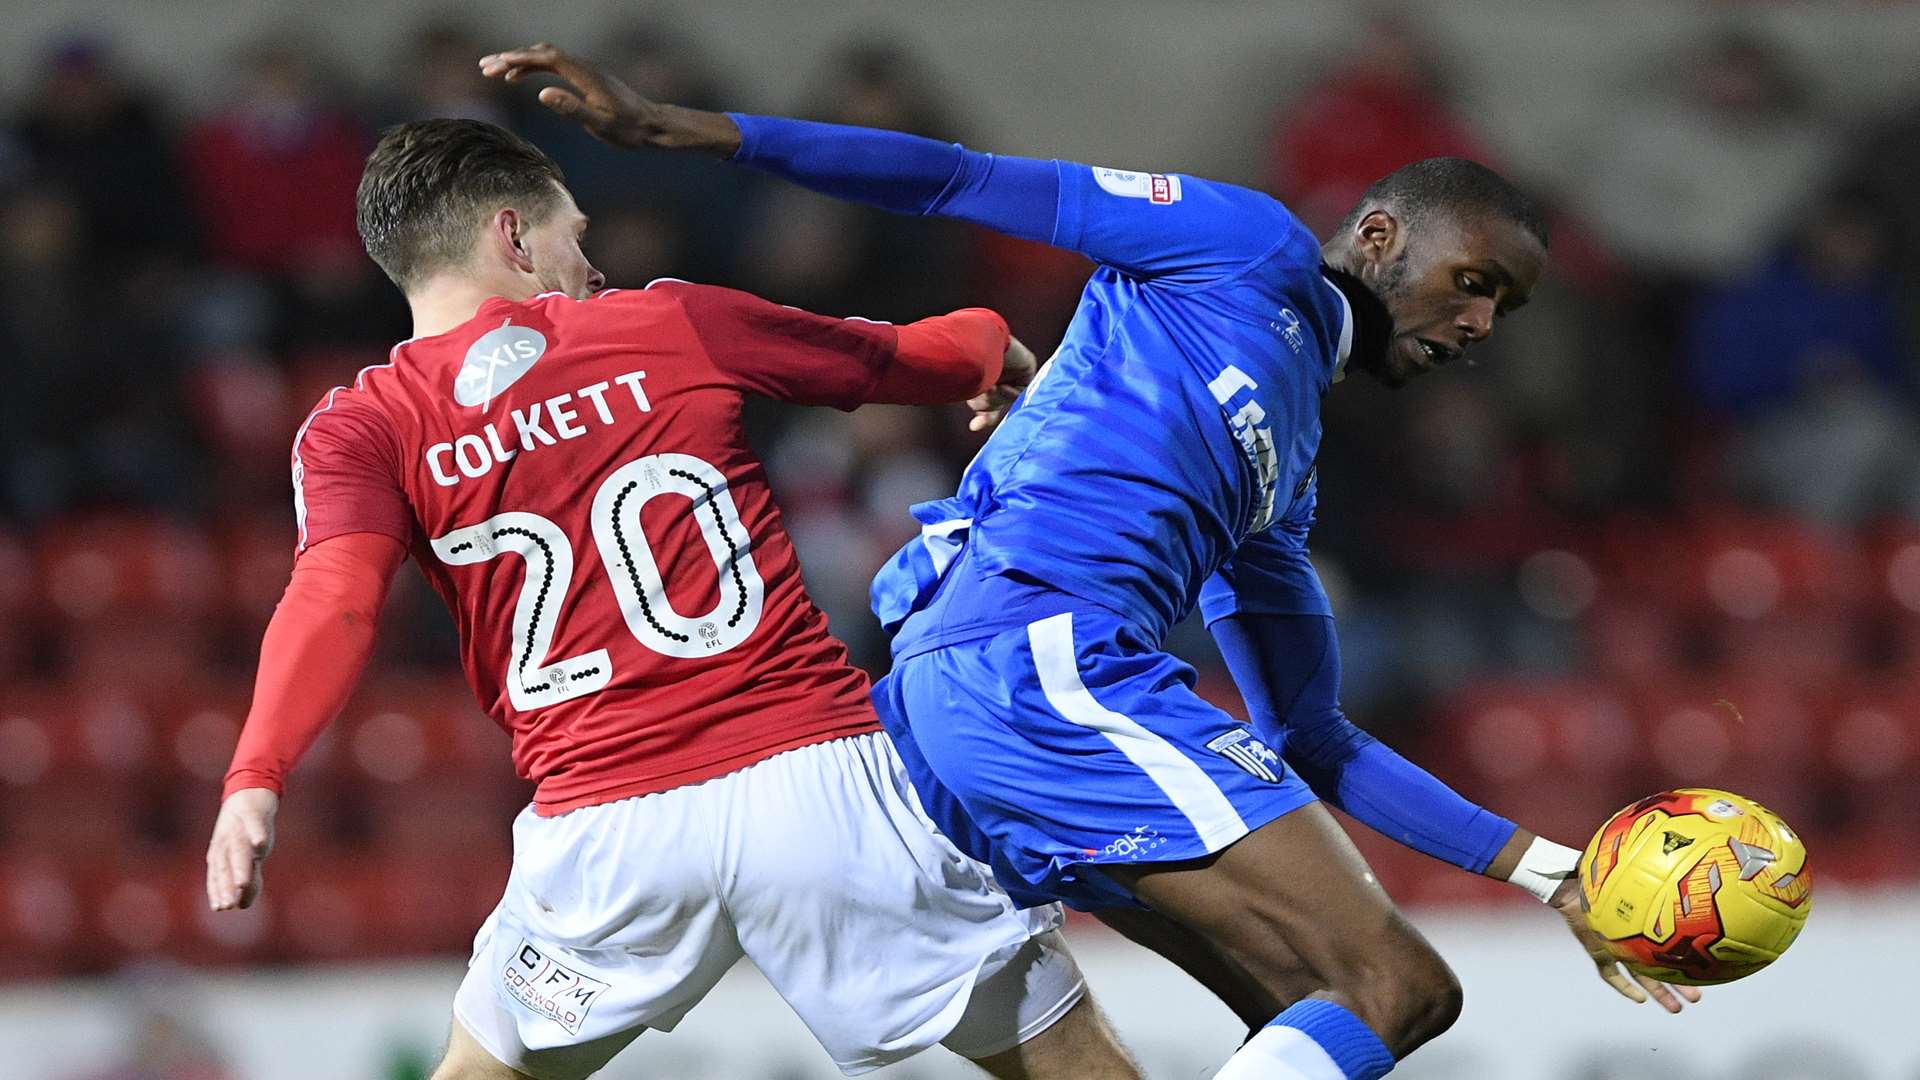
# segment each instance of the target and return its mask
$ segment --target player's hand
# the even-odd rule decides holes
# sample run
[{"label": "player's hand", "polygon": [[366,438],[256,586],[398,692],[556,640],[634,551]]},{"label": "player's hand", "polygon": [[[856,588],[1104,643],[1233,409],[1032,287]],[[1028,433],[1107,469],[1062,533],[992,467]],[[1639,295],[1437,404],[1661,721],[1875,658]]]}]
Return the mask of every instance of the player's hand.
[{"label": "player's hand", "polygon": [[1577,879],[1571,878],[1561,884],[1550,903],[1565,919],[1570,929],[1596,967],[1602,979],[1623,996],[1636,1003],[1644,1003],[1650,997],[1669,1013],[1679,1013],[1683,1007],[1682,1001],[1696,1004],[1701,998],[1700,988],[1684,985],[1669,985],[1628,970],[1609,951],[1604,940],[1588,926],[1580,898],[1580,887]]},{"label": "player's hand", "polygon": [[221,805],[207,853],[207,892],[211,909],[217,911],[250,907],[262,889],[261,863],[272,850],[274,835],[274,820],[279,800],[278,795],[266,788],[249,788],[234,792]]},{"label": "player's hand", "polygon": [[1008,408],[1036,376],[1038,364],[1035,355],[1018,339],[1010,335],[1004,358],[1002,371],[997,382],[983,394],[969,400],[967,404],[975,415],[969,420],[969,429],[976,432],[990,431],[1005,417]]},{"label": "player's hand", "polygon": [[728,157],[740,147],[738,127],[725,115],[653,102],[598,66],[545,43],[483,56],[478,63],[484,76],[512,83],[534,74],[554,75],[568,84],[541,88],[536,98],[550,110],[575,121],[595,137],[611,145],[631,150],[646,147],[694,150]]}]

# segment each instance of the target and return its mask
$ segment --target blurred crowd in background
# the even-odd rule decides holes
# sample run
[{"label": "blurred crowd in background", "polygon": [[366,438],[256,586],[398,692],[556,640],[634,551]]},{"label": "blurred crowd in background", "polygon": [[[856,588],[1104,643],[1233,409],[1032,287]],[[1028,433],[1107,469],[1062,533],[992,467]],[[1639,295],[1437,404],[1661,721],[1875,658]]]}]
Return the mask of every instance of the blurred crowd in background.
[{"label": "blurred crowd in background", "polygon": [[[457,674],[450,620],[414,573],[396,589],[367,686],[297,778],[274,877],[275,909],[211,921],[197,899],[198,859],[247,697],[256,644],[292,562],[287,446],[315,400],[409,334],[405,303],[358,246],[352,200],[363,158],[383,124],[430,116],[480,117],[520,131],[554,156],[592,221],[585,248],[614,285],[672,276],[735,286],[824,313],[904,321],[961,306],[994,306],[1042,356],[1058,341],[1090,265],[1078,257],[941,221],[891,217],[830,202],[710,161],[612,152],[539,108],[529,91],[481,81],[474,60],[501,43],[465,20],[420,23],[378,96],[332,79],[327,58],[293,38],[257,41],[235,60],[233,88],[211,112],[185,112],[118,56],[111,34],[73,37],[38,56],[29,95],[0,104],[0,338],[9,350],[0,412],[0,929],[14,977],[108,970],[134,955],[260,961],[461,949],[499,892],[510,816],[526,796]],[[1676,44],[1663,73],[1583,139],[1582,185],[1516,175],[1553,208],[1553,271],[1531,305],[1497,333],[1477,363],[1396,393],[1351,378],[1328,397],[1315,553],[1340,615],[1351,715],[1484,802],[1572,843],[1622,803],[1673,782],[1732,787],[1772,805],[1810,837],[1816,872],[1831,878],[1912,879],[1920,813],[1920,442],[1914,395],[1920,307],[1920,103],[1839,121],[1815,108],[1814,78],[1765,37],[1734,27]],[[850,414],[766,406],[752,425],[815,596],[862,664],[881,671],[887,649],[864,604],[870,572],[915,529],[907,505],[946,494],[977,443],[957,412],[873,407]],[[1372,180],[1413,158],[1459,154],[1502,166],[1494,140],[1450,104],[1448,73],[1404,24],[1384,19],[1303,96],[1274,102],[1262,184],[1324,237]],[[966,141],[970,125],[910,46],[863,37],[818,58],[813,92],[786,105],[792,114]],[[700,43],[662,25],[634,24],[576,44],[650,97],[726,108],[729,79]],[[1482,897],[1465,875],[1371,844],[1382,879],[1404,900]],[[1199,627],[1176,637],[1210,695],[1239,709]]]}]

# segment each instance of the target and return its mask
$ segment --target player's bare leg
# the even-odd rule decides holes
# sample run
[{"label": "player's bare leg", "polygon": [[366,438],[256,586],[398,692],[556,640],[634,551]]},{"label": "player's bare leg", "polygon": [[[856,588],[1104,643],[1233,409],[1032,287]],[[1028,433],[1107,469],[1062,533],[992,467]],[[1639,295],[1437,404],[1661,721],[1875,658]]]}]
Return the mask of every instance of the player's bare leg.
[{"label": "player's bare leg", "polygon": [[1314,802],[1273,821],[1212,857],[1178,863],[1102,867],[1153,909],[1184,926],[1236,963],[1277,1001],[1288,1002],[1310,972],[1319,987],[1308,996],[1329,999],[1357,1016],[1398,1059],[1450,1027],[1460,1012],[1462,997],[1458,980],[1421,934],[1399,914],[1352,844],[1323,806]]},{"label": "player's bare leg", "polygon": [[1084,997],[1048,1029],[1012,1049],[973,1061],[998,1080],[1140,1080],[1143,1074],[1122,1047],[1090,996]]},{"label": "player's bare leg", "polygon": [[440,1063],[432,1074],[431,1080],[532,1080],[536,1079],[499,1062],[473,1038],[457,1020],[452,1023],[447,1051]]},{"label": "player's bare leg", "polygon": [[1278,995],[1251,975],[1243,965],[1194,931],[1156,911],[1133,908],[1112,908],[1093,912],[1106,926],[1169,960],[1217,996],[1252,1031],[1256,1031],[1284,1007],[1325,987],[1301,960]]}]

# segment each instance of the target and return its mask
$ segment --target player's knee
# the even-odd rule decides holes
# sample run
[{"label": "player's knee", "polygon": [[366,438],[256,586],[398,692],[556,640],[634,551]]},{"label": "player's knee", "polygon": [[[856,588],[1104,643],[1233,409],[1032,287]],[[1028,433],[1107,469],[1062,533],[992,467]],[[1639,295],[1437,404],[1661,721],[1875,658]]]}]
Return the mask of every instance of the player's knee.
[{"label": "player's knee", "polygon": [[1369,964],[1362,975],[1341,990],[1355,1003],[1354,1009],[1398,1059],[1449,1029],[1457,1020],[1463,1007],[1463,990],[1456,976],[1439,955],[1416,937],[1417,945],[1396,950],[1384,963]]},{"label": "player's knee", "polygon": [[1438,956],[1434,956],[1422,982],[1411,989],[1404,1007],[1401,1031],[1398,1036],[1404,1047],[1396,1047],[1396,1055],[1400,1056],[1445,1032],[1457,1021],[1463,1008],[1464,998],[1462,986],[1453,972]]}]

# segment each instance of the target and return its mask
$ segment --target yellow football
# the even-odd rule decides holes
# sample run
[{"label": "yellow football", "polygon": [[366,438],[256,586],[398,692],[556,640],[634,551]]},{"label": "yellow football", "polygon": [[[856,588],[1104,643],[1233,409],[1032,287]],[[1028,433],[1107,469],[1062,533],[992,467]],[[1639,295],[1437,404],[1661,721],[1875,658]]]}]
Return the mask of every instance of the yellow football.
[{"label": "yellow football", "polygon": [[1804,843],[1777,815],[1747,798],[1716,789],[1684,788],[1652,795],[1614,814],[1590,841],[1578,865],[1588,925],[1607,941],[1612,952],[1629,968],[1663,982],[1698,985],[1722,983],[1741,978],[1776,960],[1799,935],[1810,907],[1811,882]]}]

